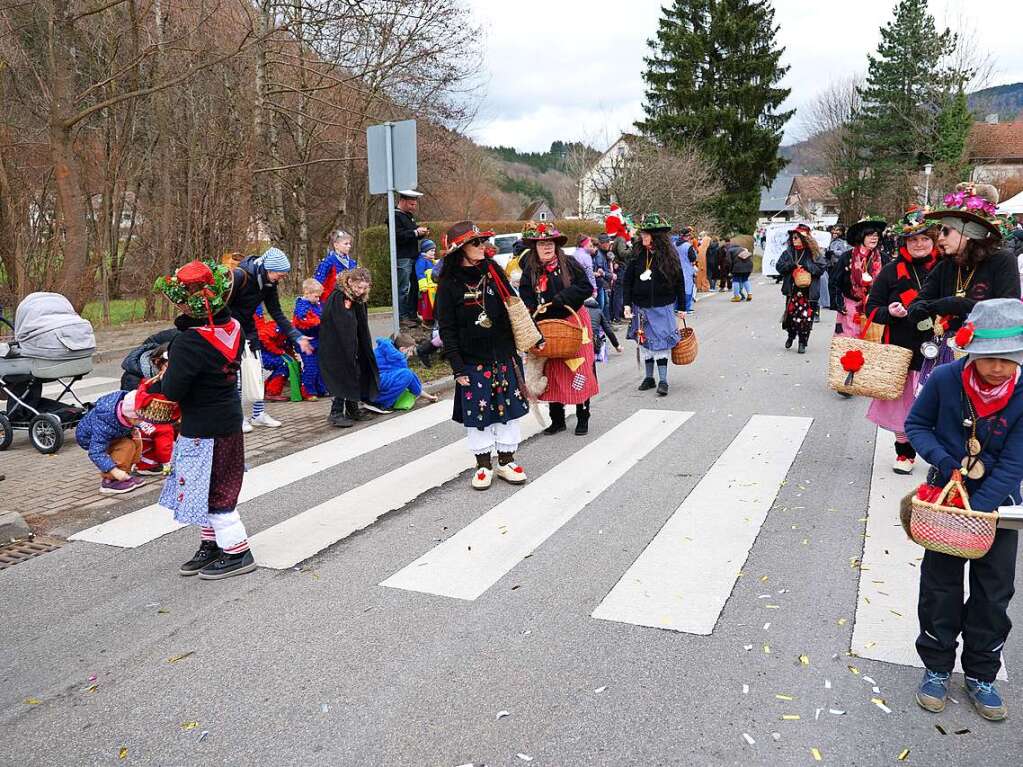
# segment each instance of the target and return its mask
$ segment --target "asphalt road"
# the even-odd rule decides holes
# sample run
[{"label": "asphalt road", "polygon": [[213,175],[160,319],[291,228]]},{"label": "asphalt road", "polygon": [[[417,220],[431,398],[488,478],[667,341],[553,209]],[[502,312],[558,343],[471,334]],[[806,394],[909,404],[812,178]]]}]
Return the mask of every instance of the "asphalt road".
[{"label": "asphalt road", "polygon": [[[533,482],[643,408],[695,413],[651,448],[638,450],[635,463],[473,601],[378,585],[490,510],[524,491],[497,483],[487,494],[471,491],[466,472],[290,570],[268,570],[216,583],[180,578],[175,570],[194,550],[195,532],[180,530],[131,550],[80,542],[0,573],[0,763],[12,765],[791,765],[878,765],[894,763],[907,748],[906,764],[1012,764],[1018,762],[1023,736],[1015,721],[1023,704],[1014,675],[1023,664],[1023,642],[1012,636],[1003,656],[1012,682],[1001,684],[1013,717],[998,725],[981,720],[960,692],[940,717],[921,711],[913,701],[918,668],[847,656],[862,601],[859,590],[875,439],[863,400],[841,400],[823,386],[830,316],[814,330],[806,356],[784,351],[778,321],[783,302],[774,285],[755,284],[755,302],[734,306],[722,295],[701,300],[693,324],[700,337],[700,357],[692,368],[672,368],[669,397],[635,391],[639,377],[631,348],[601,369],[602,394],[594,402],[590,436],[534,437],[518,453]],[[813,419],[776,497],[708,636],[595,618],[591,615],[755,414]],[[251,535],[384,475],[401,484],[407,465],[460,438],[458,425],[446,422],[262,496],[241,507]],[[616,453],[613,443],[576,475],[597,476]],[[686,561],[685,540],[678,540],[677,561]],[[1010,612],[1018,623],[1022,612],[1017,599]],[[870,513],[898,514],[893,505]]]}]

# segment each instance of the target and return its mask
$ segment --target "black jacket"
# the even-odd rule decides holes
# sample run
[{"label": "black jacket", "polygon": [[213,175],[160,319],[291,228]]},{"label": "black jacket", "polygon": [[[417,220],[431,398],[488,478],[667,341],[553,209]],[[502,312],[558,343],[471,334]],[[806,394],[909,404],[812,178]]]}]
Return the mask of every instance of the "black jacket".
[{"label": "black jacket", "polygon": [[160,345],[171,342],[180,332],[177,328],[171,328],[158,332],[148,337],[137,347],[130,352],[123,360],[121,364],[123,371],[120,383],[120,389],[126,391],[135,390],[144,378],[154,375],[156,371],[144,370],[144,355],[150,353]]},{"label": "black jacket", "polygon": [[745,249],[740,248],[731,260],[731,271],[734,276],[746,278],[753,272],[753,262],[752,256],[747,249],[745,259],[739,256]]},{"label": "black jacket", "polygon": [[587,299],[593,295],[593,288],[589,281],[583,268],[572,258],[568,257],[566,261],[569,273],[568,286],[566,286],[560,268],[548,273],[546,291],[540,292],[537,283],[538,276],[533,271],[530,264],[522,264],[522,273],[519,285],[519,296],[532,314],[540,304],[551,304],[544,313],[536,317],[537,320],[548,319],[564,319],[570,316],[569,307],[578,313]]},{"label": "black jacket", "polygon": [[[193,329],[207,324],[207,320],[181,315],[175,321],[175,326],[181,332],[171,341],[168,353],[168,364],[161,382],[161,390],[164,397],[179,403],[181,411],[181,437],[210,438],[240,433],[242,424],[242,412],[240,398],[237,388],[238,365],[243,347],[240,343],[235,359],[231,361]],[[219,325],[229,322],[231,315],[225,308],[214,317],[214,322]]]},{"label": "black jacket", "polygon": [[886,326],[890,343],[913,351],[912,370],[920,370],[923,360],[920,348],[923,342],[933,334],[929,331],[920,331],[910,318],[896,318],[890,314],[888,308],[891,303],[899,302],[908,307],[926,279],[929,271],[929,260],[913,261],[905,257],[899,257],[882,268],[872,286],[865,306],[867,316],[873,315],[873,322]]},{"label": "black jacket", "polygon": [[481,306],[466,303],[466,292],[479,283],[484,274],[482,269],[476,267],[466,268],[455,260],[445,266],[443,275],[438,285],[435,304],[435,316],[443,346],[443,352],[457,378],[471,365],[510,359],[517,353],[507,308],[494,284],[495,274],[510,294],[514,293],[506,275],[498,265],[487,259],[482,263],[491,265],[483,300],[485,310],[491,322],[490,329],[476,324],[481,312]]},{"label": "black jacket", "polygon": [[285,335],[294,342],[301,338],[302,334],[294,328],[281,309],[277,285],[270,282],[260,257],[253,256],[245,259],[232,272],[233,284],[228,304],[231,314],[241,325],[252,349],[259,349],[259,341],[254,319],[254,314],[259,305],[263,304],[265,310]]},{"label": "black jacket", "polygon": [[777,262],[776,267],[779,274],[783,276],[782,293],[786,296],[791,296],[796,289],[792,275],[798,265],[810,273],[813,279],[809,288],[809,301],[819,301],[820,291],[820,276],[824,270],[823,256],[812,257],[812,252],[806,249],[797,253],[794,247],[790,243]]},{"label": "black jacket", "polygon": [[957,330],[978,301],[994,298],[1021,298],[1021,287],[1016,259],[1009,250],[1003,249],[995,252],[987,259],[979,264],[969,282],[965,297],[957,297],[955,293],[958,279],[966,280],[972,270],[958,267],[952,258],[945,258],[931,271],[917,297],[910,308],[910,318],[916,322],[937,315],[951,315],[950,331]]},{"label": "black jacket", "polygon": [[352,301],[350,307],[345,306],[346,294],[339,289],[333,292],[324,305],[321,318],[318,352],[320,372],[327,389],[334,397],[357,401],[373,401],[379,394],[379,373],[374,352],[374,345],[368,323],[368,309],[365,303]]},{"label": "black jacket", "polygon": [[639,279],[646,267],[646,253],[641,245],[626,268],[623,280],[623,290],[624,304],[628,306],[633,304],[643,308],[651,308],[669,305],[684,307],[686,302],[684,278],[680,266],[676,281],[673,285],[655,264],[651,267],[651,279],[646,281]]},{"label": "black jacket", "polygon": [[411,214],[396,208],[395,213],[395,230],[397,254],[397,260],[417,260],[419,255],[419,236],[415,233],[419,225]]},{"label": "black jacket", "polygon": [[[829,288],[833,288],[833,295],[840,295],[852,300],[856,298],[852,291],[851,268],[851,260],[855,251],[854,247],[843,254],[834,270],[829,271]],[[878,248],[878,256],[883,268],[891,260],[885,258],[883,252]],[[831,280],[835,281],[832,287]]]}]

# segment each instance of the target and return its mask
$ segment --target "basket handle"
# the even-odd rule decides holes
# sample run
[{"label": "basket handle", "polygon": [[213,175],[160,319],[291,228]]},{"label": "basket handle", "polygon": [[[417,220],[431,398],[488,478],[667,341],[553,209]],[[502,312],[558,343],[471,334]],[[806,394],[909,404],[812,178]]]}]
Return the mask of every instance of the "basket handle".
[{"label": "basket handle", "polygon": [[957,489],[959,492],[964,504],[964,510],[973,512],[966,489],[962,481],[962,475],[960,469],[955,469],[949,481],[935,500],[933,505],[943,505],[952,489]]},{"label": "basket handle", "polygon": [[[583,326],[576,311],[572,307],[567,304],[562,304],[563,308],[567,309],[573,316],[580,328],[584,327]],[[534,320],[540,313],[540,307],[538,306],[537,310],[533,314]],[[540,305],[546,307],[547,304]]]},{"label": "basket handle", "polygon": [[511,296],[503,281],[495,270],[493,262],[488,261],[488,270],[496,285],[498,293],[503,302],[507,303]]}]

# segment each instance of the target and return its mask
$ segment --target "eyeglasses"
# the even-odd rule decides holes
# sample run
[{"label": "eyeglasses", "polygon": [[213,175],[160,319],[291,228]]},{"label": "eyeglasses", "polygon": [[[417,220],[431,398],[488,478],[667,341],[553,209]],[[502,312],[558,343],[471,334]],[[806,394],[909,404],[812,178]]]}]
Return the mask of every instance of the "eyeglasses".
[{"label": "eyeglasses", "polygon": [[466,242],[466,245],[470,245],[476,247],[482,247],[488,240],[484,238],[475,238]]}]

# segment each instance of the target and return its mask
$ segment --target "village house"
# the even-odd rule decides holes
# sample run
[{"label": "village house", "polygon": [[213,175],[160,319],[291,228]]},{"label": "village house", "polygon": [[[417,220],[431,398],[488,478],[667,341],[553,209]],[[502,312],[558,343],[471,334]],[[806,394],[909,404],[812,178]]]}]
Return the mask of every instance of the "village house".
[{"label": "village house", "polygon": [[997,185],[1006,180],[1015,177],[1023,178],[1023,112],[1010,122],[999,122],[999,115],[991,115],[983,122],[973,123],[967,142],[967,160],[974,168],[971,180],[980,183],[988,183]]}]

